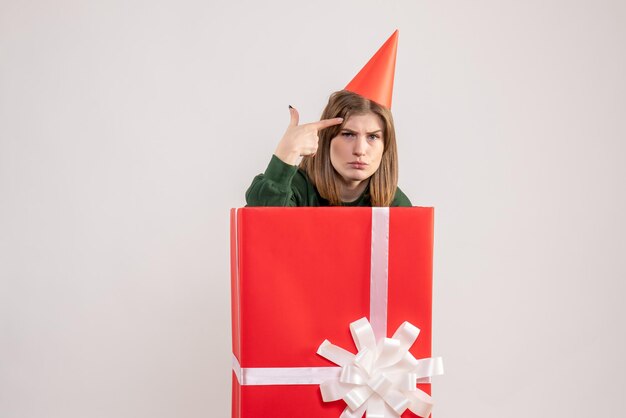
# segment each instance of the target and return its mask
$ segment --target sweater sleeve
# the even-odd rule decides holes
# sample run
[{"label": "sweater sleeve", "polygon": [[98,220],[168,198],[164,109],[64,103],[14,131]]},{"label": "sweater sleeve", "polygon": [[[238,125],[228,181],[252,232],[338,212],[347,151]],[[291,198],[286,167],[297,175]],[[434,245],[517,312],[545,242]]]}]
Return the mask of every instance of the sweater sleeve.
[{"label": "sweater sleeve", "polygon": [[297,197],[292,186],[293,179],[297,172],[297,167],[287,164],[274,155],[272,157],[264,173],[256,176],[253,180],[245,195],[248,206],[271,206],[278,207],[297,206]]}]

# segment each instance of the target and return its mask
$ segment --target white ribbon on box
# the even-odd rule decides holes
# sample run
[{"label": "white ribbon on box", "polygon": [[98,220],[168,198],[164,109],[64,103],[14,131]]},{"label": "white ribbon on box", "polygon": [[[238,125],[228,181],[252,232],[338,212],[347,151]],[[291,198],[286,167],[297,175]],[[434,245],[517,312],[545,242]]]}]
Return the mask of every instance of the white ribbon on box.
[{"label": "white ribbon on box", "polygon": [[240,385],[276,385],[319,384],[323,400],[327,402],[343,399],[347,406],[339,418],[361,418],[366,411],[368,418],[396,418],[408,409],[420,417],[428,417],[433,405],[431,397],[416,387],[416,383],[429,383],[431,376],[443,374],[442,358],[415,359],[408,350],[413,344],[419,333],[419,329],[406,321],[401,325],[391,338],[386,338],[389,234],[389,208],[372,208],[372,229],[370,295],[370,322],[364,317],[350,324],[350,329],[358,351],[356,355],[330,343],[327,339],[319,347],[317,353],[341,367],[254,368],[242,368],[233,354],[233,369]]}]

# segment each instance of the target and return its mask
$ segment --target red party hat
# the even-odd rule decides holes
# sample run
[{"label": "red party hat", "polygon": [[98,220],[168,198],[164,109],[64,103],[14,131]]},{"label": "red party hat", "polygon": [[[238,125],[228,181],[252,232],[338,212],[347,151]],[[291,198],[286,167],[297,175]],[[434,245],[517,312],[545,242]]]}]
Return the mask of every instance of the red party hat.
[{"label": "red party hat", "polygon": [[398,31],[397,29],[344,89],[367,98],[391,110],[391,107],[398,39]]}]

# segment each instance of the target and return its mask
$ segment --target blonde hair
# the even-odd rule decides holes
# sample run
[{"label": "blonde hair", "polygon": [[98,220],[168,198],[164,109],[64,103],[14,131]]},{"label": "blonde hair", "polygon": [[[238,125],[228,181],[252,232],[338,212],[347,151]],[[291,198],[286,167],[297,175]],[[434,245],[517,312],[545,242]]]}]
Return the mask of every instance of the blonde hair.
[{"label": "blonde hair", "polygon": [[376,172],[369,179],[369,192],[372,206],[389,207],[393,200],[397,188],[398,174],[398,165],[396,139],[393,119],[390,110],[366,98],[345,90],[332,93],[320,119],[329,119],[340,117],[344,119],[342,125],[334,125],[319,132],[319,146],[315,156],[304,157],[299,166],[303,169],[322,197],[329,201],[330,205],[338,206],[342,204],[339,195],[341,180],[340,174],[332,166],[330,156],[330,141],[337,136],[350,116],[368,113],[374,113],[380,118],[383,126],[383,138],[384,148],[380,166]]}]

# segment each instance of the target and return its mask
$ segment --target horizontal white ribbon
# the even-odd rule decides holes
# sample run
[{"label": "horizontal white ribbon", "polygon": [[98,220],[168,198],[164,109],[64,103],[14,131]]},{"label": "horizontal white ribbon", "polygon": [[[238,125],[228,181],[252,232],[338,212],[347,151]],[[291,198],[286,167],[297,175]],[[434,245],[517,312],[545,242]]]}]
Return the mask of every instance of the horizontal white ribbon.
[{"label": "horizontal white ribbon", "polygon": [[264,368],[242,368],[237,358],[233,355],[232,358],[232,367],[238,380],[241,385],[303,385],[320,384],[325,381],[331,379],[338,378],[341,372],[341,367],[298,367],[290,368],[286,367]]}]

